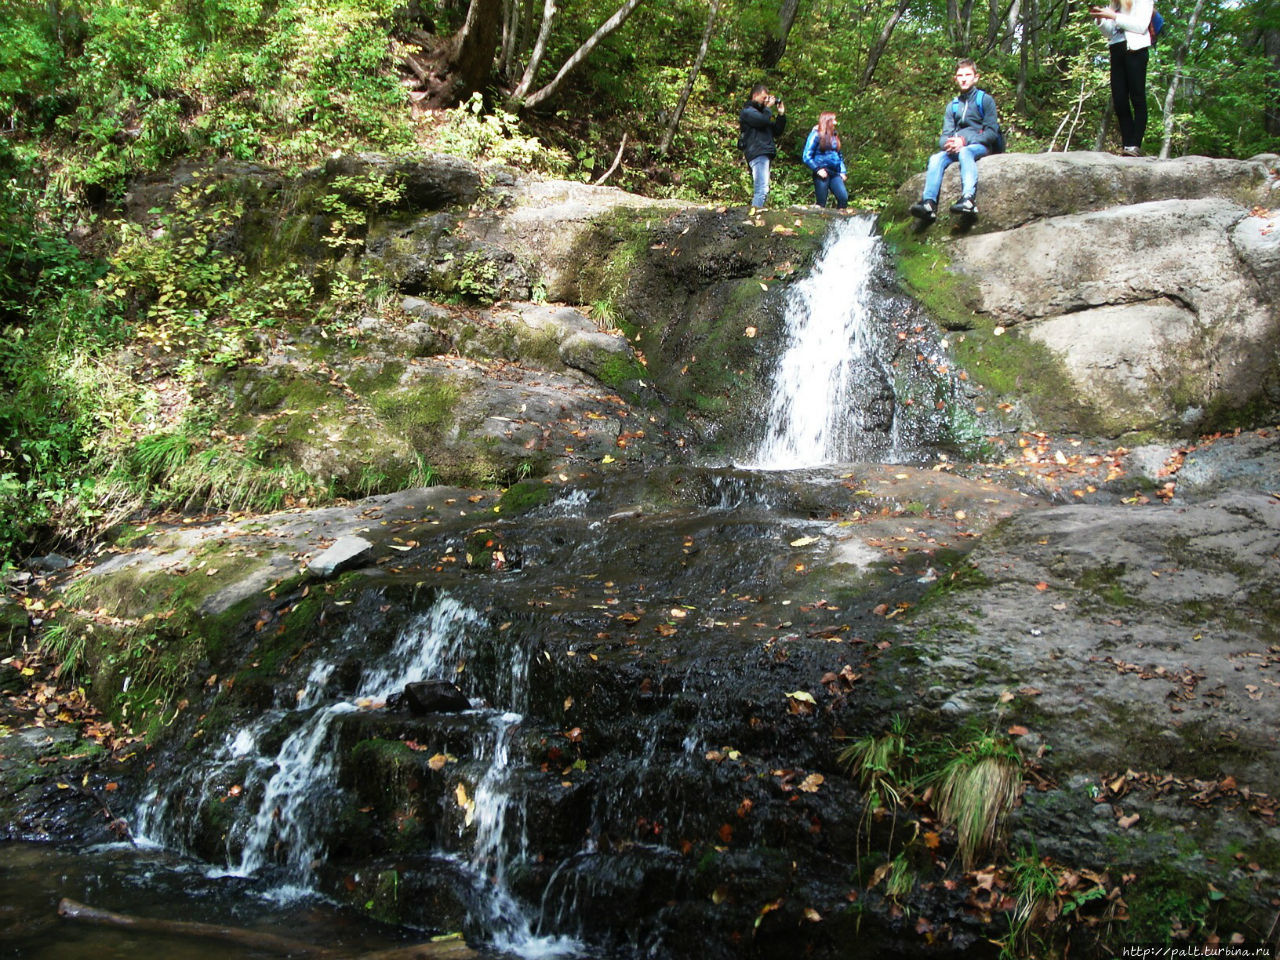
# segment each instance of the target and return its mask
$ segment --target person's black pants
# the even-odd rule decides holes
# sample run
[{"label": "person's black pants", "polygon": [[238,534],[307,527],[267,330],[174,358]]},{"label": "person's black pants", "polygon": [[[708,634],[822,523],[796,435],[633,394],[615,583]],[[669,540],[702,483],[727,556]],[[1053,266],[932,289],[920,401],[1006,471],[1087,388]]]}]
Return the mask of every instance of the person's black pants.
[{"label": "person's black pants", "polygon": [[1124,42],[1110,44],[1110,83],[1114,108],[1119,123],[1123,147],[1140,147],[1144,138],[1147,121],[1146,76],[1150,47],[1130,52]]}]

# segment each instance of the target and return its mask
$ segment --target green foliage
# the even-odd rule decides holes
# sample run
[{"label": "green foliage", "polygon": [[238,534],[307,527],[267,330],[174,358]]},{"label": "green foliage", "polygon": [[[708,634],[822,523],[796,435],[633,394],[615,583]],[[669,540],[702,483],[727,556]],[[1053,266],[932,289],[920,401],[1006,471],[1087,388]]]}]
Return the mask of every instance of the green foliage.
[{"label": "green foliage", "polygon": [[518,117],[498,108],[486,112],[483,97],[475,92],[468,101],[445,113],[445,123],[437,135],[434,147],[442,152],[453,154],[481,163],[500,163],[539,170],[554,175],[561,175],[567,171],[569,160],[563,151],[544,146],[537,138],[520,133]]},{"label": "green foliage", "polygon": [[1008,914],[1009,934],[1001,944],[1000,960],[1015,960],[1020,957],[1034,956],[1041,945],[1037,930],[1047,922],[1048,918],[1057,914],[1059,879],[1048,859],[1040,857],[1033,843],[1030,849],[1020,852],[1008,865],[1009,891],[1014,899],[1014,907]]},{"label": "green foliage", "polygon": [[1008,740],[984,732],[961,738],[933,738],[914,741],[908,737],[908,724],[896,715],[887,733],[863,737],[843,749],[836,758],[858,780],[866,796],[863,829],[868,828],[871,816],[883,807],[896,817],[899,810],[920,799],[927,789],[932,788],[932,804],[943,824],[956,829],[957,845],[966,871],[971,869],[977,856],[994,848],[1001,841],[1006,818],[1022,791],[1022,758],[1016,748]]}]

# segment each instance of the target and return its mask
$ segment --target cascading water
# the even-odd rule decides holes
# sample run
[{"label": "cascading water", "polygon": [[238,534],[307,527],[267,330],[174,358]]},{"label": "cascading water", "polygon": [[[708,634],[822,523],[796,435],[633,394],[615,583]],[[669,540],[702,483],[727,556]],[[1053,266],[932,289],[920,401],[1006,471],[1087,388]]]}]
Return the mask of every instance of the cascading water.
[{"label": "cascading water", "polygon": [[[338,794],[334,729],[342,716],[382,703],[415,681],[451,676],[467,654],[469,636],[484,618],[449,595],[440,597],[430,609],[405,625],[393,646],[363,678],[351,699],[325,700],[324,689],[335,667],[324,660],[314,664],[293,710],[271,710],[229,734],[209,762],[189,770],[180,783],[157,787],[146,797],[136,816],[135,839],[144,844],[183,848],[192,814],[187,805],[193,792],[199,806],[223,803],[227,773],[250,765],[234,795],[258,798],[254,809],[240,816],[232,828],[228,862],[210,874],[249,877],[269,871],[280,880],[268,894],[274,899],[288,899],[313,892],[312,870],[325,853],[319,825],[331,814]],[[523,718],[521,713],[480,708],[486,714],[487,731],[475,745],[475,760],[488,764],[476,787],[466,826],[475,825],[475,837],[466,866],[472,875],[480,924],[498,948],[526,957],[554,957],[578,954],[581,945],[569,938],[537,936],[531,915],[506,888],[507,868],[527,851],[522,818],[509,816],[519,799],[510,788],[512,740]],[[505,697],[517,707],[527,702],[527,661],[519,654],[512,659],[507,682],[499,684]],[[272,757],[259,752],[272,730],[292,720],[296,725]]]},{"label": "cascading water", "polygon": [[892,388],[872,308],[871,280],[882,256],[880,239],[873,234],[874,217],[859,215],[833,224],[819,259],[808,276],[796,283],[790,292],[786,310],[786,341],[775,373],[767,416],[767,432],[749,466],[764,469],[787,469],[854,460],[900,460],[893,405]]}]

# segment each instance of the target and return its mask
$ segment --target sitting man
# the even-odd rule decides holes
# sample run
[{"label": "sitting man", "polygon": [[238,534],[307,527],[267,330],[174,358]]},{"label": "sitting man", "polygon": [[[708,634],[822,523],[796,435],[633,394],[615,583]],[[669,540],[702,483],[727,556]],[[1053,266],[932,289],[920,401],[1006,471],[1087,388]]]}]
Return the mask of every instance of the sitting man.
[{"label": "sitting man", "polygon": [[946,107],[939,143],[942,149],[929,159],[922,199],[909,208],[911,215],[928,224],[937,219],[938,200],[944,172],[952,163],[959,162],[960,166],[962,197],[949,209],[956,214],[976,217],[977,161],[989,153],[998,152],[1000,140],[995,100],[976,86],[979,75],[974,60],[966,58],[958,61],[954,78],[960,93]]}]

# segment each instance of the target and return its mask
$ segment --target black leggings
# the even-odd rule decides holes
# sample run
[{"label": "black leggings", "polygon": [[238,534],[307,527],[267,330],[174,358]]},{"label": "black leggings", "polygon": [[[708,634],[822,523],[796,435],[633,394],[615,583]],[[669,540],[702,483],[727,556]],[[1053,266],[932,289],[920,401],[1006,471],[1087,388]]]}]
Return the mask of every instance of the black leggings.
[{"label": "black leggings", "polygon": [[1146,47],[1136,51],[1128,51],[1125,41],[1110,44],[1110,83],[1114,109],[1119,123],[1123,147],[1141,147],[1147,123],[1146,75],[1150,49]]}]

